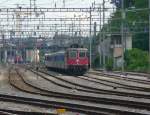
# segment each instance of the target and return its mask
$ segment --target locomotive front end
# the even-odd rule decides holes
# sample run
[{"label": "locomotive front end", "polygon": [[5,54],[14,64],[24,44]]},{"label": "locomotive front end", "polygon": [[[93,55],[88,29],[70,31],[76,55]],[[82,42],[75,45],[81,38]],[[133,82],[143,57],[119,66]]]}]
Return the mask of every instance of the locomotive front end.
[{"label": "locomotive front end", "polygon": [[68,69],[70,72],[77,73],[83,73],[87,71],[88,69],[89,62],[88,60],[87,51],[89,51],[85,48],[71,48],[67,50],[67,63]]}]

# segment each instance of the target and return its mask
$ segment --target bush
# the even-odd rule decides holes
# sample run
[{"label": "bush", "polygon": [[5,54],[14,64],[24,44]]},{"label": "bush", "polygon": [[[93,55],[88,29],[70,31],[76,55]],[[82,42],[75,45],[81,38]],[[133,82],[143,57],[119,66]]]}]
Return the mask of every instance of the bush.
[{"label": "bush", "polygon": [[113,70],[113,59],[111,58],[110,57],[106,63],[106,70],[109,70],[107,71]]},{"label": "bush", "polygon": [[96,55],[94,60],[93,61],[92,65],[93,65],[94,68],[100,67],[100,61],[99,57],[100,59],[99,55]]},{"label": "bush", "polygon": [[127,50],[125,53],[125,60],[126,64],[125,62],[126,67],[125,65],[127,71],[132,71],[143,72],[147,72],[148,70],[148,63],[149,65],[148,58],[148,52],[140,50],[141,49],[133,49],[131,50]]}]

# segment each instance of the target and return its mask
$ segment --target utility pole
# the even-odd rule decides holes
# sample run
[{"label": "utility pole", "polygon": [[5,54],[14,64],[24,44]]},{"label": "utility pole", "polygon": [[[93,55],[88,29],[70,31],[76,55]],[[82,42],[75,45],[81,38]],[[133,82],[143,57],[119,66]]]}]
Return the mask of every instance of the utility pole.
[{"label": "utility pole", "polygon": [[121,14],[122,18],[121,25],[121,36],[122,50],[122,72],[124,72],[124,21],[125,17],[124,6],[124,0],[122,0],[121,3]]},{"label": "utility pole", "polygon": [[81,36],[81,15],[79,15],[79,36]]},{"label": "utility pole", "polygon": [[[103,30],[102,35],[103,37],[102,38],[104,43],[105,34],[104,30],[105,32],[104,28],[105,18],[105,0],[103,0]],[[103,61],[103,68],[105,71],[105,49],[102,49]]]},{"label": "utility pole", "polygon": [[67,1],[63,0],[63,6],[65,9],[65,2]]},{"label": "utility pole", "polygon": [[31,8],[31,3],[32,5],[31,0],[30,1],[30,10]]},{"label": "utility pole", "polygon": [[101,47],[101,3],[100,6],[100,21],[99,34],[99,55],[100,53],[99,58],[99,62],[101,68],[101,61],[102,63],[101,54],[102,53],[101,50],[102,52]]},{"label": "utility pole", "polygon": [[9,37],[10,41],[10,47],[9,45],[10,49],[10,58],[12,61],[13,53],[13,48],[12,44],[13,46],[13,41],[12,37],[13,31],[10,31],[10,39]]},{"label": "utility pole", "polygon": [[2,55],[3,59],[2,57],[2,62],[6,63],[5,62],[4,59],[5,61],[5,43],[4,39],[5,37],[3,32],[2,34],[2,43],[3,45],[2,50],[3,54],[2,52],[3,57]]},{"label": "utility pole", "polygon": [[91,30],[92,32],[91,28],[92,29],[91,27],[92,23],[91,24],[92,19],[91,21],[92,15],[91,16],[92,11],[91,10],[92,10],[90,6],[90,37],[89,36],[90,44],[90,70],[92,67],[92,35]]},{"label": "utility pole", "polygon": [[150,72],[150,0],[149,1],[149,74]]},{"label": "utility pole", "polygon": [[32,7],[33,9],[34,7],[34,11],[35,13],[36,5],[36,0],[30,0],[30,11]]}]

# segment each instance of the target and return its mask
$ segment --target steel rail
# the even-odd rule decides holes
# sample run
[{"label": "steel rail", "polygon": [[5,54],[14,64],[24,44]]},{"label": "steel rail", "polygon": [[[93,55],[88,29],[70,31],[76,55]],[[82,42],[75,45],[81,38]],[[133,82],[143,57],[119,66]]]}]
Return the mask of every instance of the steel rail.
[{"label": "steel rail", "polygon": [[[105,73],[101,71],[92,71],[94,72],[90,71],[92,72],[88,72],[96,75],[101,75],[114,78],[117,79],[122,79],[126,81],[131,81],[139,83],[147,84],[150,85],[150,80],[145,80],[133,78],[129,78],[128,76],[123,77],[122,78],[120,74],[122,74],[122,72],[112,72],[112,74],[110,73]],[[125,74],[133,75],[137,75],[142,77],[143,76],[149,78],[150,78],[149,74],[140,74],[128,72],[125,72]]]},{"label": "steel rail", "polygon": [[30,112],[18,110],[4,109],[0,109],[0,114],[3,115],[56,115],[58,114],[44,112]]},{"label": "steel rail", "polygon": [[[111,103],[111,101],[108,102]],[[133,103],[132,106],[134,105]],[[128,104],[127,102],[126,104]],[[125,105],[125,104],[124,103],[124,105]],[[135,103],[135,105],[136,105],[136,104]],[[121,112],[121,111],[120,110],[120,112]]]},{"label": "steel rail", "polygon": [[[148,91],[146,92],[150,91],[150,87],[148,88],[149,87],[144,87],[129,85],[120,83],[119,81],[115,81],[104,79],[92,77],[91,76],[90,74],[85,74],[84,76],[86,77],[82,77],[78,76],[79,78],[89,81],[101,84],[108,86],[113,87],[117,89],[118,88],[126,89],[140,91]],[[121,80],[127,79],[125,78]]]},{"label": "steel rail", "polygon": [[[40,99],[25,97],[20,96],[16,96],[8,95],[0,94],[0,99],[7,102],[12,102],[22,104],[27,104],[35,106],[47,108],[53,107],[54,108],[65,108],[69,110],[71,110],[77,112],[81,112],[90,114],[99,115],[99,114],[106,115],[110,115],[106,113],[108,112],[102,112],[98,111],[98,108],[94,107],[84,106],[75,104],[71,104],[63,102],[52,101]],[[47,115],[58,115],[55,113],[50,113],[44,112],[46,113],[38,112],[29,112],[23,111],[11,110],[7,110],[6,108],[6,112],[9,111],[7,112],[13,113],[17,113],[21,114],[22,113],[26,113],[27,115],[31,113],[31,115],[35,114],[38,113],[36,114]],[[5,111],[4,109],[0,109],[0,110]],[[95,111],[90,109],[96,109]],[[88,109],[90,110],[86,110],[85,107]]]},{"label": "steel rail", "polygon": [[[59,75],[55,73],[55,75],[53,72],[53,74],[47,71],[39,71],[41,72],[56,78],[67,83],[72,84],[76,86],[78,86],[91,90],[93,90],[88,92],[99,94],[103,94],[101,93],[105,94],[108,94],[122,96],[128,96],[126,95],[133,97],[139,97],[146,98],[150,98],[150,95],[146,94],[142,94],[131,92],[116,91],[114,90],[101,89],[92,87],[86,86],[82,84],[78,84],[64,79],[65,78],[60,77],[56,77]],[[43,78],[45,77],[43,76],[42,76]]]},{"label": "steel rail", "polygon": [[150,88],[146,88],[140,87],[136,86],[138,87],[134,86],[132,86],[128,85],[113,81],[106,80],[94,78],[90,77],[90,75],[84,75],[84,77],[78,76],[78,78],[82,78],[81,79],[96,83],[101,84],[103,85],[112,87],[116,89],[118,88],[125,89],[133,90],[142,91],[147,91],[145,90],[150,91]]}]

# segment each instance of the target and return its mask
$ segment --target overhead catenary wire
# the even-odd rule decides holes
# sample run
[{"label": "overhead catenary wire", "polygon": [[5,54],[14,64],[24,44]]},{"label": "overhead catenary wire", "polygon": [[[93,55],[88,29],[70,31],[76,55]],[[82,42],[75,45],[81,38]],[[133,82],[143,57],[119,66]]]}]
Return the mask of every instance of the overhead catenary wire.
[{"label": "overhead catenary wire", "polygon": [[10,1],[11,0],[5,0],[1,2],[0,3],[1,4],[6,3]]}]

